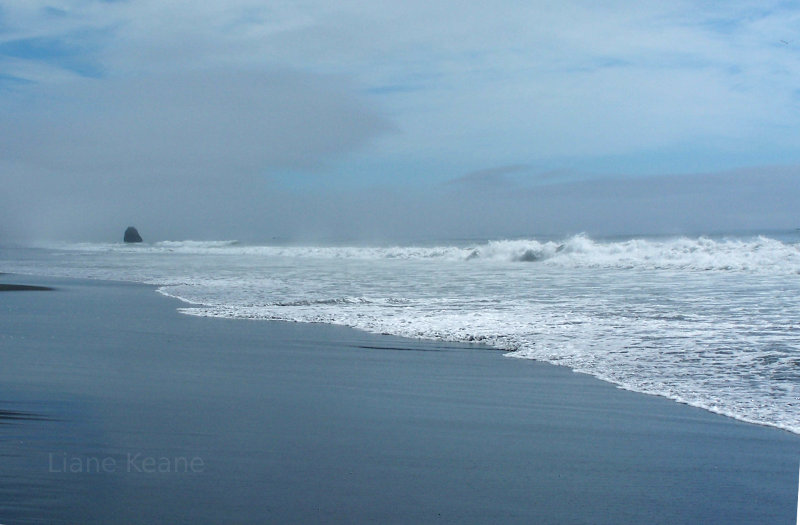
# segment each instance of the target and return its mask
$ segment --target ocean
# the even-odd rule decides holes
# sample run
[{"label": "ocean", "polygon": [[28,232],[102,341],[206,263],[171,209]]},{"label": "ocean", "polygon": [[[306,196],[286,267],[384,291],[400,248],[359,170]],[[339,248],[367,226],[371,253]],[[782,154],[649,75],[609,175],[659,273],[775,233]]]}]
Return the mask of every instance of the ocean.
[{"label": "ocean", "polygon": [[588,374],[633,391],[661,396],[748,422],[777,427],[800,435],[800,231],[694,237],[640,237],[592,238],[580,235],[557,239],[466,240],[385,245],[342,244],[298,245],[287,243],[249,244],[232,241],[169,241],[131,245],[119,243],[56,243],[33,246],[6,246],[0,249],[0,271],[23,274],[131,281],[157,285],[160,293],[186,302],[180,312],[196,316],[340,324],[379,334],[450,341],[482,343],[505,352],[509,358],[542,360]]}]

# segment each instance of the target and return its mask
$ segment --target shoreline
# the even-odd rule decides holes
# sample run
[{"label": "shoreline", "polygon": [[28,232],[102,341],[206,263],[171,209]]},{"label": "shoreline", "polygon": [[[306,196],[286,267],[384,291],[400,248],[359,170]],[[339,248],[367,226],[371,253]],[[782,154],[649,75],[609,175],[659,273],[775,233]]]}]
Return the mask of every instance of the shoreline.
[{"label": "shoreline", "polygon": [[[0,380],[4,387],[0,411],[38,416],[1,422],[0,501],[22,501],[17,506],[0,505],[0,522],[37,521],[102,523],[114,515],[120,521],[143,523],[187,516],[199,522],[312,521],[617,523],[621,522],[692,523],[792,522],[795,513],[800,437],[788,431],[740,421],[654,395],[633,392],[566,368],[531,360],[503,359],[485,346],[382,336],[334,325],[204,318],[177,313],[178,300],[153,293],[154,286],[131,283],[14,276],[15,281],[56,286],[63,294],[6,294],[0,341],[5,358]],[[174,471],[196,457],[203,461],[202,472]],[[79,472],[63,472],[62,459],[80,466]],[[105,460],[116,469],[87,471]],[[125,472],[127,453],[139,460]],[[7,436],[26,443],[11,449]],[[157,470],[159,458],[166,458],[163,473]],[[151,457],[154,472],[142,470]],[[48,473],[48,458],[59,468]]]},{"label": "shoreline", "polygon": [[322,325],[340,327],[354,330],[375,336],[384,337],[394,337],[411,341],[419,341],[423,342],[473,346],[488,350],[502,353],[503,357],[523,361],[531,361],[567,369],[571,372],[584,375],[593,379],[601,381],[615,387],[635,394],[658,397],[682,405],[703,410],[713,414],[728,418],[739,422],[777,430],[800,436],[800,430],[795,431],[785,426],[760,421],[726,411],[712,408],[700,402],[692,402],[671,394],[644,390],[616,381],[611,378],[597,375],[590,372],[572,368],[568,365],[516,355],[516,351],[502,348],[478,341],[454,341],[421,337],[414,337],[376,332],[350,325],[332,323],[295,321],[276,319],[267,319],[206,315],[197,314],[190,311],[195,308],[203,309],[205,305],[188,300],[163,290],[161,285],[146,285],[156,287],[156,292],[164,297],[181,302],[184,306],[177,308],[178,313],[200,318],[282,323]]}]

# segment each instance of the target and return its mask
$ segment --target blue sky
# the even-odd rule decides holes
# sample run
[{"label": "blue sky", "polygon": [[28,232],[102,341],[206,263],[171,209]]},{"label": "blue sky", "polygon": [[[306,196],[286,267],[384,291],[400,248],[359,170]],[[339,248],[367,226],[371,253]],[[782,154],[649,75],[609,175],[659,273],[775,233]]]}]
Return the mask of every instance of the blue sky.
[{"label": "blue sky", "polygon": [[[8,192],[0,236],[62,235],[62,228],[97,238],[111,234],[82,217],[89,209],[106,224],[152,222],[162,236],[197,235],[198,207],[227,218],[217,235],[246,235],[241,222],[269,223],[278,235],[299,236],[331,224],[360,236],[359,216],[369,215],[374,236],[402,233],[403,213],[382,215],[397,202],[401,209],[429,206],[444,209],[439,234],[456,236],[490,223],[487,236],[624,229],[620,210],[628,209],[631,223],[644,211],[623,198],[587,206],[604,212],[579,217],[558,214],[582,186],[596,195],[597,184],[648,187],[679,194],[689,185],[707,193],[674,204],[684,214],[701,214],[692,224],[662,216],[642,217],[647,229],[670,231],[692,228],[790,227],[800,220],[793,212],[793,176],[800,173],[800,6],[791,2],[501,2],[497,3],[344,1],[332,2],[27,0],[0,3],[0,176]],[[744,216],[724,219],[708,214],[706,199],[741,193],[766,176],[775,192]],[[484,196],[488,179],[495,201],[454,228],[458,197],[470,202]],[[534,206],[543,186],[554,211],[547,218],[499,213],[498,208]],[[42,211],[17,204],[25,194],[41,195]],[[283,209],[280,221],[263,207]],[[145,188],[163,195],[151,203]],[[315,204],[313,216],[296,210]],[[518,203],[521,187],[530,199]],[[463,189],[453,196],[453,180]]]}]

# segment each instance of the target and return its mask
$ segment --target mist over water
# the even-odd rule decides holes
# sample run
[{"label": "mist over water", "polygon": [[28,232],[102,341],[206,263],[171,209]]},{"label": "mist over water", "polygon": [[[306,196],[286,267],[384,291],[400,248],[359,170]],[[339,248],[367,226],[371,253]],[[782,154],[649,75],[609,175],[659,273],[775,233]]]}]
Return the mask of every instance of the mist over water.
[{"label": "mist over water", "polygon": [[157,284],[161,293],[186,301],[185,314],[204,316],[342,324],[372,332],[453,341],[481,342],[506,351],[510,357],[544,360],[587,373],[632,390],[656,394],[751,422],[770,425],[800,433],[800,329],[796,314],[800,309],[800,238],[795,231],[754,236],[595,239],[582,235],[564,238],[418,243],[399,245],[253,245],[231,241],[178,241],[138,245],[82,243],[3,251],[2,269],[13,272],[135,281]]}]

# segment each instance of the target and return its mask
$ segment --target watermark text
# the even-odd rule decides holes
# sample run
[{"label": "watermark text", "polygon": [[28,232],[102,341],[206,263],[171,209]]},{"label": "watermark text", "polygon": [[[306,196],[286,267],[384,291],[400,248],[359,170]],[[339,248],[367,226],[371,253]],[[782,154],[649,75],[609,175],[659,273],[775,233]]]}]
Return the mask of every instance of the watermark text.
[{"label": "watermark text", "polygon": [[48,453],[48,472],[53,473],[86,474],[117,473],[146,474],[196,474],[204,472],[206,468],[204,458],[197,456],[158,456],[150,455],[140,452],[131,452],[121,456],[105,456],[71,455],[61,451],[61,453]]}]

